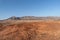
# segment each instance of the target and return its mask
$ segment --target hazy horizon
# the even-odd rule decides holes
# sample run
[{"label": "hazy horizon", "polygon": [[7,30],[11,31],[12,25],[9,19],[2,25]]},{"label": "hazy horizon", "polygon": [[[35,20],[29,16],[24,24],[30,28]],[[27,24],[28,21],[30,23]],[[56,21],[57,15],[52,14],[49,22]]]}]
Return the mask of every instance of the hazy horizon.
[{"label": "hazy horizon", "polygon": [[60,16],[60,0],[0,0],[0,19],[4,19],[8,18],[12,16],[22,17],[23,16]]}]

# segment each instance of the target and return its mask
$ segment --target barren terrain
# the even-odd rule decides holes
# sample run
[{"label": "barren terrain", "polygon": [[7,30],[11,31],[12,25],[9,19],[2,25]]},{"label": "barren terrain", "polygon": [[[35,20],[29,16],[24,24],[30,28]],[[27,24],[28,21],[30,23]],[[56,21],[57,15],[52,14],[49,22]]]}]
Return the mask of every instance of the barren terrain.
[{"label": "barren terrain", "polygon": [[0,40],[60,40],[60,22],[58,21],[41,21],[37,22],[39,21],[35,22],[28,22],[24,21],[26,22],[12,22],[4,23],[0,23]]}]

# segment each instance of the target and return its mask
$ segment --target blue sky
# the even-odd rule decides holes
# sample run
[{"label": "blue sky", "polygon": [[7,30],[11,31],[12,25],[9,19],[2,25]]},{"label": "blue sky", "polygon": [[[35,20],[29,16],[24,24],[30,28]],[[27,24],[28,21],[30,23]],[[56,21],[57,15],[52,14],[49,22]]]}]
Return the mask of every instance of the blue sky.
[{"label": "blue sky", "polygon": [[0,0],[0,19],[4,19],[12,16],[19,16],[17,17],[24,16],[60,16],[60,0]]}]

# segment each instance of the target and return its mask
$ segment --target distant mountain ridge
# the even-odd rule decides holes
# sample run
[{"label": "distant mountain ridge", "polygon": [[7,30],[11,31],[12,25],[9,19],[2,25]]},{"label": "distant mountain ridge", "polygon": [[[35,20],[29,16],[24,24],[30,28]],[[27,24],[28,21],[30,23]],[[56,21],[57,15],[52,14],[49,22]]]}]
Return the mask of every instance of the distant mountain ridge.
[{"label": "distant mountain ridge", "polygon": [[60,17],[55,17],[51,16],[47,17],[41,17],[29,16],[17,17],[13,16],[7,19],[8,20],[51,20],[49,19],[54,20],[60,20]]},{"label": "distant mountain ridge", "polygon": [[60,21],[60,17],[48,16],[50,17],[41,17],[31,16],[27,16],[19,17],[13,16],[6,19],[2,20],[0,20],[0,23],[6,23],[4,24],[11,22],[9,23],[20,22],[24,22],[22,21],[27,22],[33,22],[46,21]]}]

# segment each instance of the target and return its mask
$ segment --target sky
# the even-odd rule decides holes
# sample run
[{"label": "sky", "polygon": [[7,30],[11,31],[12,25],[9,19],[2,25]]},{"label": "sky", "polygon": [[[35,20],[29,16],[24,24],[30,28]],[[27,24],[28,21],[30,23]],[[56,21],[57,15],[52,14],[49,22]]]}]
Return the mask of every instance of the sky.
[{"label": "sky", "polygon": [[27,16],[60,16],[60,0],[0,0],[0,19],[5,19],[12,16],[18,16],[16,17]]}]

